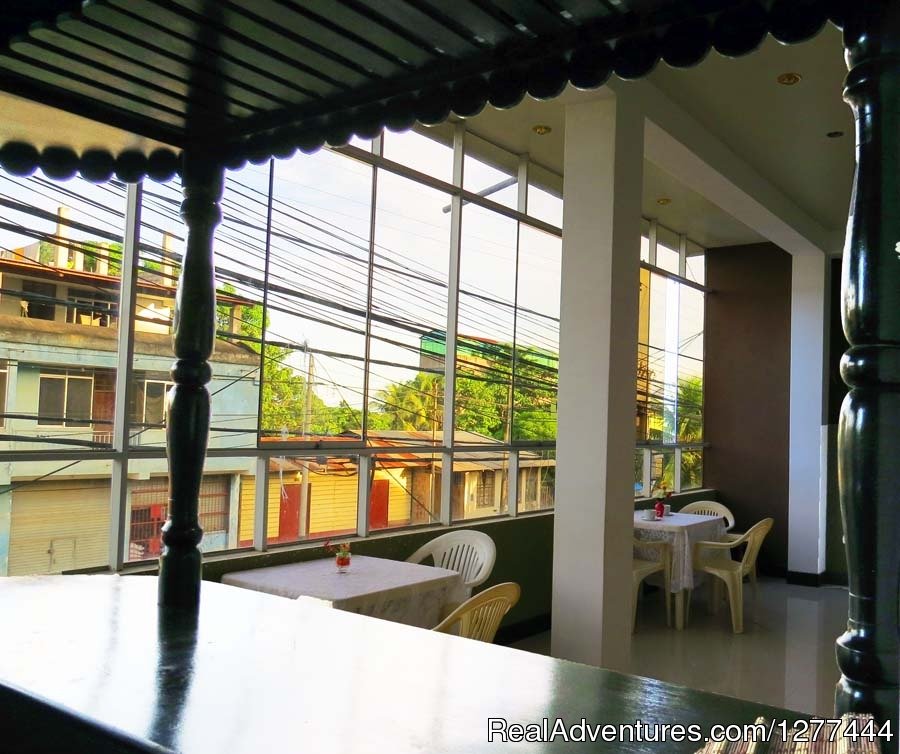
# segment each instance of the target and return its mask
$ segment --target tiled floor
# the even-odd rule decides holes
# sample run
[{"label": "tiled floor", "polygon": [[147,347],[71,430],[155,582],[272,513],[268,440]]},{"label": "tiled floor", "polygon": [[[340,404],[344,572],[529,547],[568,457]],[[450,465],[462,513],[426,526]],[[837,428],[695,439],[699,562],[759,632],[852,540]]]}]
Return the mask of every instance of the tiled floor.
[{"label": "tiled floor", "polygon": [[[759,601],[754,618],[749,584],[745,593],[745,632],[739,636],[732,633],[726,602],[717,615],[711,615],[707,607],[707,588],[697,590],[691,609],[690,624],[682,633],[666,627],[661,597],[655,592],[643,596],[638,611],[637,630],[633,636],[630,672],[690,687],[827,717],[833,710],[834,687],[839,677],[834,658],[834,641],[846,626],[847,590],[836,587],[811,588],[789,585],[779,580],[761,581]],[[548,654],[550,647],[550,633],[544,633],[513,644],[516,648]]]}]

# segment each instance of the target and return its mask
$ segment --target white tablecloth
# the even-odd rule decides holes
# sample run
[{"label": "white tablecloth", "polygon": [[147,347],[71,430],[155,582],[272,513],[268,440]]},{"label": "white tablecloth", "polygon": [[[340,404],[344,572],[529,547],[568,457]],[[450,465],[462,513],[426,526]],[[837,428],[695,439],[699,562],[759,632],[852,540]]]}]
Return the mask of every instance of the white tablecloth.
[{"label": "white tablecloth", "polygon": [[331,604],[334,608],[429,629],[438,624],[449,606],[462,602],[467,597],[461,575],[451,570],[367,556],[353,555],[350,568],[346,573],[338,574],[333,557],[292,564],[235,572],[223,576],[222,583],[291,598],[311,597]]},{"label": "white tablecloth", "polygon": [[[672,551],[672,569],[670,587],[671,592],[677,592],[683,589],[693,589],[695,581],[692,565],[692,551],[693,543],[699,541],[720,541],[724,539],[725,523],[724,518],[706,515],[674,513],[659,520],[647,521],[643,519],[643,511],[635,511],[634,516],[635,539],[641,540],[670,542]],[[655,552],[640,553],[640,548],[636,546],[637,556],[652,560],[658,559]]]}]

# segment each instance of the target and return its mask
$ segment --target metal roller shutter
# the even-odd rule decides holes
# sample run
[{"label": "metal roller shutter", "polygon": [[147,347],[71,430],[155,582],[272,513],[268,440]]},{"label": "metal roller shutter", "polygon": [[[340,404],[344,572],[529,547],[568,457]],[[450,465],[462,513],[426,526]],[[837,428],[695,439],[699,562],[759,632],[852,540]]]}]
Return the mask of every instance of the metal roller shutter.
[{"label": "metal roller shutter", "polygon": [[76,479],[65,481],[46,481],[24,482],[22,487],[12,490],[12,501],[8,571],[9,575],[23,575],[51,573],[107,565],[108,556],[110,479]]}]

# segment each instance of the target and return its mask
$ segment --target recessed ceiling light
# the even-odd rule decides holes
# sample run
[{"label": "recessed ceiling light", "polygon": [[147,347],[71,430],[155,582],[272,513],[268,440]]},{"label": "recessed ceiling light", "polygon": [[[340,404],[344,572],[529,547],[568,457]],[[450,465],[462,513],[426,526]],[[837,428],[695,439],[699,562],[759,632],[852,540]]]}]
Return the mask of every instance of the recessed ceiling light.
[{"label": "recessed ceiling light", "polygon": [[543,124],[537,124],[532,127],[533,132],[538,135],[541,136],[549,134],[552,130],[551,126]]},{"label": "recessed ceiling light", "polygon": [[656,200],[657,205],[664,206],[671,204],[672,200],[668,197],[661,197]]},{"label": "recessed ceiling light", "polygon": [[787,72],[780,74],[777,78],[777,82],[782,85],[787,86],[792,86],[798,84],[802,79],[801,74],[794,72]]},{"label": "recessed ceiling light", "polygon": [[839,138],[844,136],[844,131],[838,130],[827,132],[826,137],[834,139]]}]

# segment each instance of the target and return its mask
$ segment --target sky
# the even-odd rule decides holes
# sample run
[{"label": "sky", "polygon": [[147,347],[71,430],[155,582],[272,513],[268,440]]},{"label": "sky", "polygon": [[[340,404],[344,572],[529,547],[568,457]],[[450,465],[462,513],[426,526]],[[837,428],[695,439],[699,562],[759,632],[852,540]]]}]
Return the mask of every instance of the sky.
[{"label": "sky", "polygon": [[[365,323],[373,168],[341,154],[324,150],[275,162],[275,206],[269,276],[282,290],[271,289],[268,340],[295,346],[288,363],[305,374],[307,367],[305,343],[316,352],[316,392],[329,406],[344,402],[361,409],[363,402]],[[372,298],[374,336],[371,345],[370,397],[391,383],[413,379],[419,367],[419,335],[425,331],[446,329],[450,234],[450,195],[383,170],[378,170],[375,208],[375,263]],[[561,239],[470,203],[462,211],[458,333],[557,353]],[[264,276],[265,218],[269,163],[230,173],[223,201],[225,219],[217,232],[216,263],[222,278],[228,278],[239,294],[262,301],[258,283]],[[656,357],[669,384],[699,368],[702,357],[703,295],[653,275],[650,345],[688,358]],[[109,185],[95,186],[79,179],[53,185],[39,177],[25,181],[0,174],[0,197],[28,202],[54,213],[60,204],[70,205],[72,218],[121,234],[125,192]],[[417,132],[385,133],[384,156],[447,182],[451,179],[452,149]],[[164,185],[145,183],[142,241],[161,246],[163,230],[171,232],[175,253],[182,254],[184,227],[176,214],[181,192],[176,184]],[[478,192],[510,176],[469,154],[464,161],[464,187]],[[562,200],[535,186],[528,187],[529,213],[558,226],[562,221]],[[54,232],[55,222],[38,220],[0,206],[0,219]],[[20,247],[33,239],[0,227],[0,247]],[[515,207],[515,185],[490,194],[492,200]],[[88,241],[92,234],[72,230],[71,237]],[[514,327],[513,302],[519,307],[518,321]],[[659,263],[665,264],[665,249],[660,245]],[[371,143],[356,141],[354,145],[367,150]],[[338,301],[342,311],[326,305]]]}]

